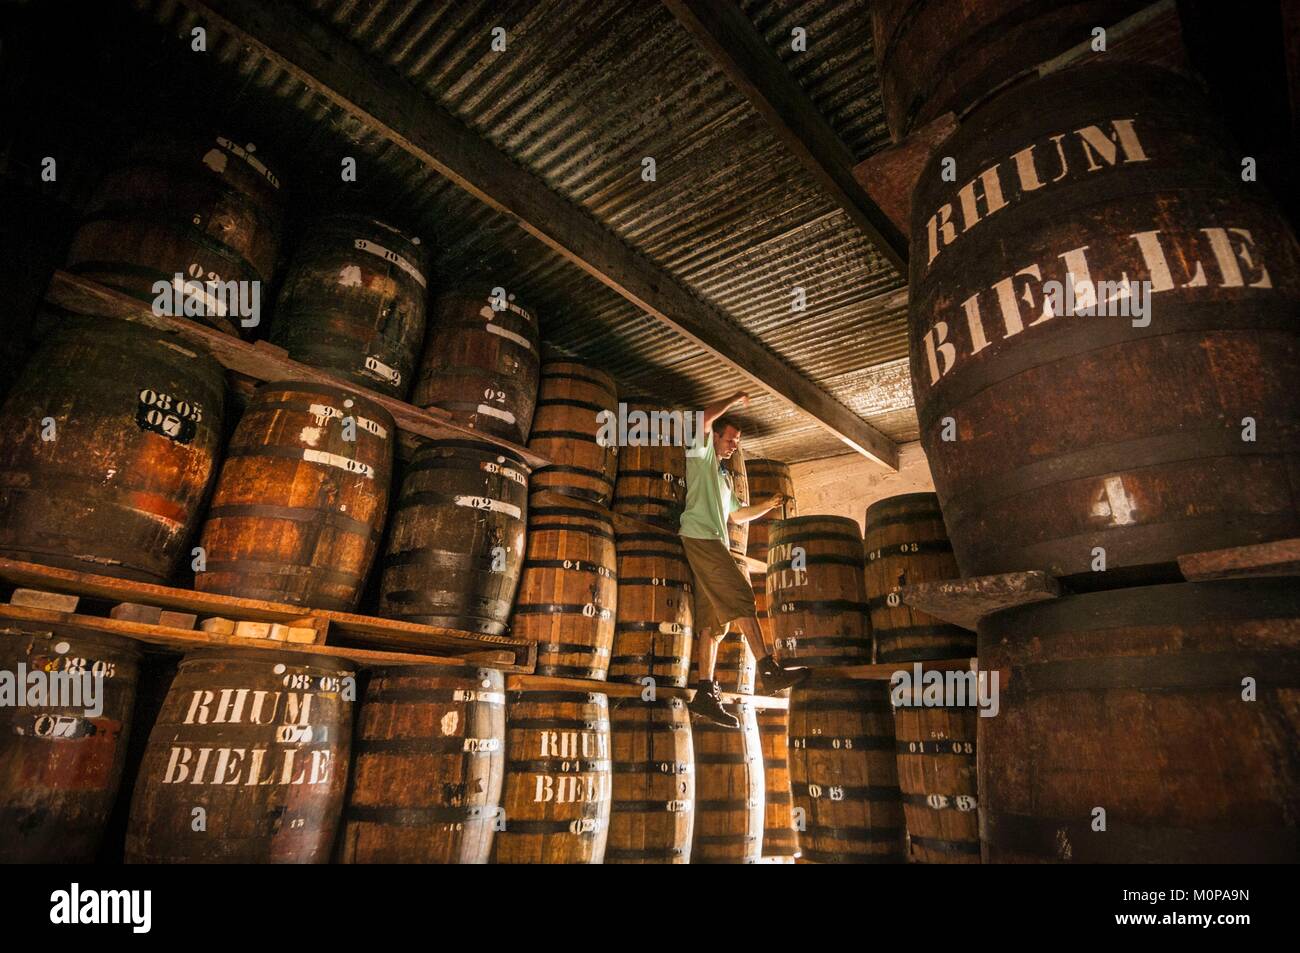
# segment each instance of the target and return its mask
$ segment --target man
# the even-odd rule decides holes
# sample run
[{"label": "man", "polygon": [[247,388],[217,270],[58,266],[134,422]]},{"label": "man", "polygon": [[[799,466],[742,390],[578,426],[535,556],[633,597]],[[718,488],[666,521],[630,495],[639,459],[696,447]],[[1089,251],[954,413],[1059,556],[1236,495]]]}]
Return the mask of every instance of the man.
[{"label": "man", "polygon": [[750,398],[742,392],[708,407],[703,413],[703,428],[687,452],[687,502],[680,521],[680,534],[693,579],[698,679],[689,709],[696,715],[724,726],[739,727],[739,721],[722,707],[720,689],[714,677],[717,648],[733,622],[739,627],[758,662],[760,692],[767,695],[802,681],[807,671],[782,669],[764,646],[751,585],[728,549],[728,520],[743,524],[762,517],[786,499],[779,493],[742,508],[734,496],[731,477],[721,462],[732,457],[740,444],[740,429],[724,415],[735,406],[747,406]]}]

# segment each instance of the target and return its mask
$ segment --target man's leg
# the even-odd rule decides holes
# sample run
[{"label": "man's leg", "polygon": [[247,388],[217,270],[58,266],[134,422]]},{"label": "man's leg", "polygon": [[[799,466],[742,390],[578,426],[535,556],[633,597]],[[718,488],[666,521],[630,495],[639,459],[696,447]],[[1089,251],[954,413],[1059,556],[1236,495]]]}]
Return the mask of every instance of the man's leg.
[{"label": "man's leg", "polygon": [[727,630],[725,626],[717,635],[712,628],[700,633],[697,638],[696,655],[697,672],[699,681],[714,681],[718,647],[725,636]]},{"label": "man's leg", "polygon": [[762,631],[757,616],[736,620],[733,624],[739,628],[756,660],[762,660],[773,654],[764,643]]}]

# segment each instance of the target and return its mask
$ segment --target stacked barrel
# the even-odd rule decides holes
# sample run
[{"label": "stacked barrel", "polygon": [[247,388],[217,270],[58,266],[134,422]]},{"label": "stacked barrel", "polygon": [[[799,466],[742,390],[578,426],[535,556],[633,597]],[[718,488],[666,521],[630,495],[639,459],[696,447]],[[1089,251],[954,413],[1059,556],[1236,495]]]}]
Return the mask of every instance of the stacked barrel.
[{"label": "stacked barrel", "polygon": [[[782,505],[748,524],[746,555],[766,566],[771,524],[777,520],[798,516],[793,481],[789,466],[777,460],[757,458],[746,462],[747,489],[752,500],[758,501],[779,493],[787,498]],[[774,640],[768,615],[766,583],[766,571],[751,573],[751,583],[754,590],[757,614],[766,641],[770,647]]]},{"label": "stacked barrel", "polygon": [[[1294,447],[1300,434],[1300,339],[1294,318],[1300,296],[1300,248],[1263,186],[1254,184],[1199,85],[1174,72],[1105,55],[1036,77],[1033,68],[1129,11],[1127,5],[1097,2],[1038,12],[1015,2],[969,4],[958,24],[906,12],[902,1],[874,8],[888,111],[905,129],[949,109],[965,115],[920,175],[911,203],[910,310],[912,376],[921,433],[957,566],[966,578],[1040,570],[1062,579],[1061,598],[993,613],[978,625],[979,664],[1000,687],[997,715],[976,719],[981,854],[986,861],[1221,862],[1296,861],[1297,720],[1292,709],[1296,579],[1255,577],[1181,582],[1179,556],[1300,536]],[[969,825],[945,807],[920,840],[971,853]],[[947,723],[945,743],[969,737],[969,718]],[[964,770],[950,773],[951,794],[968,785]],[[891,651],[909,652],[920,640],[898,638]],[[944,42],[910,44],[923,33]]]}]

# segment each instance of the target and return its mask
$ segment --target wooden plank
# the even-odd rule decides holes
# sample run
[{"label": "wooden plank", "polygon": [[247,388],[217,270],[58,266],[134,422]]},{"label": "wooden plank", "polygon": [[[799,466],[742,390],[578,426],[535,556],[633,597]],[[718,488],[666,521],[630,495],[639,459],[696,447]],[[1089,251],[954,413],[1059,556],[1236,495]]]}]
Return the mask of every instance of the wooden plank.
[{"label": "wooden plank", "polygon": [[[302,620],[320,619],[352,639],[366,640],[365,648],[384,648],[383,633],[392,633],[400,648],[416,646],[425,651],[458,655],[464,652],[491,651],[509,652],[515,666],[531,668],[536,652],[535,644],[525,640],[442,628],[348,613],[335,612],[157,585],[0,558],[0,578],[11,584],[69,593],[115,602],[135,602],[191,612],[199,615],[291,624],[306,624]],[[408,641],[416,634],[419,640]]]},{"label": "wooden plank", "polygon": [[905,235],[861,187],[852,174],[854,157],[772,50],[750,20],[732,0],[663,0],[664,4],[729,79],[746,96],[785,147],[799,160],[821,188],[837,203],[883,257],[906,276],[908,251]]},{"label": "wooden plank", "polygon": [[455,423],[445,410],[420,408],[360,386],[346,379],[292,360],[283,349],[262,341],[251,343],[217,331],[185,318],[155,314],[148,303],[79,276],[61,270],[54,273],[46,297],[51,303],[74,312],[120,318],[176,334],[185,341],[203,349],[230,371],[262,381],[290,380],[309,381],[342,387],[359,392],[388,410],[400,430],[417,437],[429,439],[471,439],[492,444],[519,456],[532,468],[548,465],[551,461],[521,445]]},{"label": "wooden plank", "polygon": [[896,672],[904,671],[910,674],[914,671],[913,666],[919,664],[925,670],[950,671],[978,671],[978,659],[972,657],[942,660],[928,660],[923,662],[903,661],[899,662],[828,667],[811,670],[810,683],[846,679],[880,681],[890,681]]},{"label": "wooden plank", "polygon": [[907,604],[942,620],[974,631],[982,618],[994,612],[1009,608],[1059,598],[1062,589],[1054,576],[1040,571],[1026,571],[951,580],[928,582],[902,587],[901,596]]},{"label": "wooden plank", "polygon": [[[579,691],[601,693],[613,698],[639,698],[644,690],[642,686],[638,684],[528,674],[508,675],[506,682],[508,691]],[[721,692],[724,703],[747,702],[761,709],[787,709],[790,701],[786,698]],[[694,695],[694,689],[663,686],[656,686],[656,698],[681,698],[689,701]]]},{"label": "wooden plank", "polygon": [[556,193],[383,64],[341,38],[313,16],[291,4],[268,5],[256,0],[179,0],[199,21],[262,55],[316,93],[463,190],[510,219],[535,238],[657,320],[681,334],[728,367],[811,416],[850,447],[891,469],[897,468],[897,445],[712,307],[705,304],[671,274],[640,254],[580,207]]},{"label": "wooden plank", "polygon": [[107,633],[133,639],[182,653],[205,648],[233,648],[284,652],[333,657],[358,666],[399,665],[448,665],[461,666],[470,663],[512,671],[518,667],[511,665],[512,653],[486,650],[455,657],[423,655],[349,648],[327,645],[302,645],[266,639],[249,639],[157,625],[8,605],[0,605],[0,622],[10,620],[29,630],[47,625]]},{"label": "wooden plank", "polygon": [[1293,538],[1263,543],[1178,556],[1177,562],[1184,577],[1190,581],[1197,581],[1258,576],[1300,576],[1300,539]]}]

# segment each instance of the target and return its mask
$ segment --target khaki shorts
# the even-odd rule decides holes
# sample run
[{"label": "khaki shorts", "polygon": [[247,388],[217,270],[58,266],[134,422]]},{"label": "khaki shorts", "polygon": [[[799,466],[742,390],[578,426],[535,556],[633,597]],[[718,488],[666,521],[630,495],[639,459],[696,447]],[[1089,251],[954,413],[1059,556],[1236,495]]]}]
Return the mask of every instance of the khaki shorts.
[{"label": "khaki shorts", "polygon": [[752,585],[722,540],[693,538],[682,536],[681,540],[692,574],[694,593],[694,618],[695,630],[700,633],[710,632],[715,636],[726,633],[731,622],[757,615]]}]

